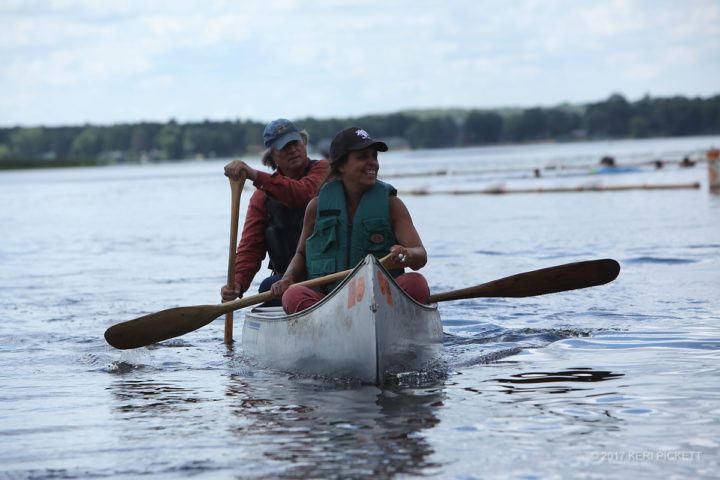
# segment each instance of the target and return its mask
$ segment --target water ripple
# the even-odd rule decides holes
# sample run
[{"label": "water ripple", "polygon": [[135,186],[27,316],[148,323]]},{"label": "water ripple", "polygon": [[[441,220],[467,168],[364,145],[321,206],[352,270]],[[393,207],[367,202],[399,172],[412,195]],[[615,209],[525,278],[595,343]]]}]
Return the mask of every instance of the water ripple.
[{"label": "water ripple", "polygon": [[624,263],[631,264],[687,264],[696,263],[700,260],[687,259],[679,258],[666,258],[647,256],[626,259]]}]

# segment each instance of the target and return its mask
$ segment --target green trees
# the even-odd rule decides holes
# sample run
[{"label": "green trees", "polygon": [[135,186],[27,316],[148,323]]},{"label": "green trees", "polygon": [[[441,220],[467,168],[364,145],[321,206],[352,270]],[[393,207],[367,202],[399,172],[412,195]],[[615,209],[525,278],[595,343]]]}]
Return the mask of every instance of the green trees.
[{"label": "green trees", "polygon": [[73,139],[70,149],[70,155],[75,158],[92,158],[102,151],[103,143],[103,136],[100,128],[88,125],[77,135]]},{"label": "green trees", "polygon": [[172,119],[168,124],[164,125],[157,134],[154,139],[154,145],[161,153],[162,159],[166,160],[171,159],[179,159],[183,157],[183,133],[181,127]]},{"label": "green trees", "polygon": [[[613,94],[606,100],[585,105],[494,110],[462,109],[405,112],[340,119],[299,119],[295,122],[310,133],[311,147],[318,149],[327,146],[337,131],[349,125],[359,125],[369,130],[373,135],[413,148],[435,148],[535,141],[610,138],[639,138],[655,136],[678,136],[720,133],[720,94],[706,99],[681,97],[653,98],[646,96],[635,102],[629,102],[621,94]],[[245,121],[200,122],[182,124],[170,119],[168,123],[148,122],[102,126],[0,128],[0,169],[39,165],[96,164],[146,160],[174,160],[188,158],[232,157],[261,151],[264,123]]]},{"label": "green trees", "polygon": [[40,127],[33,127],[31,128],[23,128],[15,129],[9,133],[9,149],[14,155],[18,155],[27,158],[41,158],[48,149],[49,143],[49,136],[45,134],[45,130]]},{"label": "green trees", "polygon": [[591,136],[619,138],[628,136],[630,120],[632,116],[632,110],[631,106],[622,95],[616,94],[612,94],[607,101],[595,103],[588,105],[585,115],[585,124],[587,129]]},{"label": "green trees", "polygon": [[[457,145],[458,127],[453,118],[449,116],[444,115],[435,117],[417,119],[408,126],[405,132],[405,136],[413,148],[440,148],[449,147]],[[385,136],[381,133],[373,133],[373,135],[380,136]]]},{"label": "green trees", "polygon": [[502,116],[494,112],[485,112],[477,110],[471,110],[464,123],[464,128],[463,143],[466,145],[473,145],[490,144],[500,142],[502,138],[504,123]]}]

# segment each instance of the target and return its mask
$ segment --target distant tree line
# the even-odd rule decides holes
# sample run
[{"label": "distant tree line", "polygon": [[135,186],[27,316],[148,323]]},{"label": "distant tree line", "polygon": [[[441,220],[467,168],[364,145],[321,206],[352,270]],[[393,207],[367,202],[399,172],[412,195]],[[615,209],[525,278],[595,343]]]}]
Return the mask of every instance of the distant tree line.
[{"label": "distant tree line", "polygon": [[[311,148],[320,151],[325,149],[336,132],[349,125],[359,125],[396,147],[419,148],[441,148],[544,141],[566,141],[590,139],[680,136],[720,133],[720,94],[706,99],[685,97],[653,98],[647,96],[636,102],[628,102],[621,94],[613,94],[607,100],[583,105],[565,105],[549,108],[505,109],[492,110],[464,109],[414,111],[340,119],[293,119],[310,134]],[[0,169],[38,166],[91,165],[129,162],[175,160],[193,158],[224,158],[256,153],[263,149],[262,141],[263,123],[252,121],[210,121],[182,124],[170,119],[167,123],[147,122],[106,126],[30,127],[0,128]]]}]

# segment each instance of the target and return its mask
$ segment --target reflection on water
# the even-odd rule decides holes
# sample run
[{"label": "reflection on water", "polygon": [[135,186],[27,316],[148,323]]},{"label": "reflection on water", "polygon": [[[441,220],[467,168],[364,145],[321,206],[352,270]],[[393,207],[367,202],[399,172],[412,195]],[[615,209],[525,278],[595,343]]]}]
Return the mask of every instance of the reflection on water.
[{"label": "reflection on water", "polygon": [[167,413],[179,414],[192,408],[193,404],[200,401],[199,397],[187,389],[167,384],[144,380],[124,380],[113,383],[109,389],[112,393],[116,402],[114,409],[125,414],[129,418]]},{"label": "reflection on water", "polygon": [[[554,394],[557,393],[565,393],[578,390],[584,390],[584,388],[562,385],[564,383],[577,383],[600,382],[614,379],[624,376],[622,374],[599,370],[593,370],[589,368],[578,368],[556,372],[533,372],[521,373],[513,375],[509,378],[499,378],[487,380],[503,384],[504,392],[508,394],[542,392]],[[537,384],[554,384],[540,386]]]},{"label": "reflection on water", "polygon": [[418,388],[387,388],[380,390],[374,387],[331,388],[326,384],[308,380],[286,385],[287,389],[278,389],[277,378],[274,382],[273,398],[268,398],[269,391],[259,391],[256,383],[249,383],[244,376],[232,375],[226,393],[231,399],[233,413],[244,420],[231,433],[244,443],[250,443],[263,452],[264,469],[272,465],[282,465],[282,471],[264,472],[274,477],[290,478],[388,478],[398,474],[420,474],[438,466],[427,459],[433,452],[433,447],[425,439],[423,431],[432,428],[440,422],[435,411],[443,406],[444,395],[442,386]]}]

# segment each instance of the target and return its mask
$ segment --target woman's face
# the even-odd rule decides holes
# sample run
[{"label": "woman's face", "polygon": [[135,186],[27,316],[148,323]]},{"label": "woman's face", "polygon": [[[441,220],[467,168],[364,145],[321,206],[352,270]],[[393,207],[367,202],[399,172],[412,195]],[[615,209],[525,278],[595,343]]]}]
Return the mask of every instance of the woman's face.
[{"label": "woman's face", "polygon": [[375,183],[379,169],[378,154],[377,150],[373,147],[369,147],[365,149],[357,151],[353,151],[348,154],[348,159],[340,169],[341,178],[345,184],[355,184],[361,186],[365,186],[372,187]]}]

